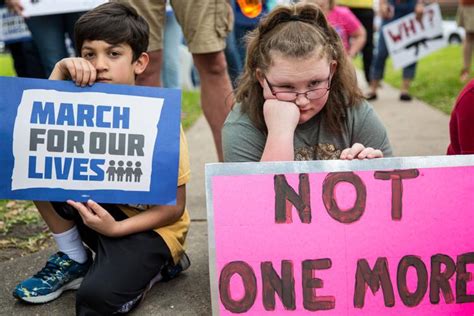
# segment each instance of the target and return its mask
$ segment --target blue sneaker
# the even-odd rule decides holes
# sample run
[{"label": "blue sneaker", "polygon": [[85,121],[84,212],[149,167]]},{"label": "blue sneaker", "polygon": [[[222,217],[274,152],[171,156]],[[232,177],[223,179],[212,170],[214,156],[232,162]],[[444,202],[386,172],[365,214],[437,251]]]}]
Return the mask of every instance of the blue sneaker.
[{"label": "blue sneaker", "polygon": [[177,265],[172,264],[168,264],[164,266],[161,272],[162,276],[162,277],[161,281],[165,281],[165,282],[175,278],[179,274],[183,271],[187,270],[191,264],[189,257],[187,256],[185,252],[183,252],[183,254],[180,259],[180,260]]},{"label": "blue sneaker", "polygon": [[66,290],[73,290],[78,289],[82,281],[83,277],[87,272],[92,262],[92,256],[90,250],[87,249],[88,259],[85,263],[80,264],[69,258],[66,254],[59,252],[51,256],[48,260],[44,268],[33,276],[23,281],[14,288],[13,296],[23,301],[31,303],[45,303],[53,300],[57,298]]}]

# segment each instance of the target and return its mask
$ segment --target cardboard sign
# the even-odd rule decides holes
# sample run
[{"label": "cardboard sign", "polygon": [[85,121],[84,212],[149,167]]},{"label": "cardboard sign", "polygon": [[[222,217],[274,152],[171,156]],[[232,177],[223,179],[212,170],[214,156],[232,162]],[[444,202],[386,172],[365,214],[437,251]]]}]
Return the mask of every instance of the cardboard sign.
[{"label": "cardboard sign", "polygon": [[206,166],[206,177],[208,212],[210,269],[213,315],[228,315],[244,313],[251,315],[313,315],[318,312],[325,315],[474,315],[474,202],[472,198],[474,190],[474,156],[438,157],[391,158],[360,161],[329,161],[262,163],[210,164]]},{"label": "cardboard sign", "polygon": [[21,0],[21,3],[24,9],[23,15],[27,17],[34,16],[48,15],[66,13],[88,11],[92,9],[101,4],[108,2],[108,0]]},{"label": "cardboard sign", "polygon": [[180,90],[104,84],[96,84],[86,88],[76,87],[71,81],[57,81],[0,77],[0,148],[2,148],[0,178],[0,198],[57,201],[72,199],[83,201],[91,198],[99,202],[122,203],[175,204],[179,150],[180,103]]},{"label": "cardboard sign", "polygon": [[10,11],[6,8],[4,6],[0,6],[0,41],[6,42],[6,44],[19,41],[30,40],[31,38],[31,34],[25,22],[24,21],[23,17],[17,15]]},{"label": "cardboard sign", "polygon": [[446,46],[447,42],[443,37],[442,18],[439,5],[436,3],[425,7],[423,17],[421,21],[417,20],[414,13],[405,16],[387,24],[383,28],[383,34],[389,53],[393,60],[394,68],[401,68],[409,65],[419,60],[423,57]]}]

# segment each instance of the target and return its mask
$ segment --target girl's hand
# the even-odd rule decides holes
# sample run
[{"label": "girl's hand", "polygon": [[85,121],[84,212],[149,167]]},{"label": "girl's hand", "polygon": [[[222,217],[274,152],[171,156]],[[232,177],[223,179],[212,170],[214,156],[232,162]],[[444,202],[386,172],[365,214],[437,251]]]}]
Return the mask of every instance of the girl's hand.
[{"label": "girl's hand", "polygon": [[65,58],[57,62],[49,78],[51,80],[63,80],[70,79],[75,82],[77,86],[81,86],[92,85],[95,81],[97,76],[97,72],[94,66],[90,62],[83,58],[77,57],[70,58]]},{"label": "girl's hand", "polygon": [[289,134],[293,135],[299,121],[300,113],[298,108],[295,103],[290,102],[280,101],[276,99],[267,99],[264,104],[263,108],[263,112],[266,125],[269,133],[280,133]]},{"label": "girl's hand", "polygon": [[365,159],[382,158],[383,154],[381,150],[372,148],[370,147],[366,147],[363,145],[359,143],[355,143],[352,147],[344,149],[341,153],[340,158],[342,160]]},{"label": "girl's hand", "polygon": [[75,208],[79,213],[83,220],[85,225],[101,234],[109,237],[113,237],[120,236],[120,230],[121,224],[113,218],[111,214],[96,202],[90,200],[85,203],[76,202],[68,199],[67,203]]}]

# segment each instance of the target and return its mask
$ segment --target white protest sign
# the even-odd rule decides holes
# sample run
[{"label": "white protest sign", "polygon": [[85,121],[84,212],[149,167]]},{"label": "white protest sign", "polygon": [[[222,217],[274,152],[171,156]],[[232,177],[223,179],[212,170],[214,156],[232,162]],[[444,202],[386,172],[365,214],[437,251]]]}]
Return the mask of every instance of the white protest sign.
[{"label": "white protest sign", "polygon": [[107,0],[21,0],[21,3],[24,9],[23,14],[25,17],[33,16],[50,15],[55,14],[77,12],[86,11],[90,10],[104,3],[109,1]]},{"label": "white protest sign", "polygon": [[[130,157],[140,156],[141,174],[151,174],[153,153],[158,131],[157,127],[163,105],[163,99],[119,94],[93,92],[75,93],[41,89],[24,90],[18,110],[13,135],[13,154],[15,159],[12,177],[12,190],[36,188],[60,188],[68,190],[84,189],[84,184],[76,180],[85,180],[96,177],[101,173],[99,164],[109,161],[106,173],[110,175],[108,181],[92,181],[87,183],[87,190],[105,190],[150,191],[150,177],[142,177],[141,181],[114,181],[108,169],[124,169],[131,166],[119,164],[130,161]],[[29,142],[15,140],[25,139],[25,131],[28,131]],[[84,104],[85,98],[90,103]],[[118,168],[114,166],[118,160]],[[142,118],[153,118],[147,120]]]},{"label": "white protest sign", "polygon": [[17,15],[7,9],[8,8],[0,7],[0,41],[7,42],[13,42],[30,38],[31,34],[27,26],[24,21],[23,17]]},{"label": "white protest sign", "polygon": [[423,17],[421,21],[417,20],[414,13],[407,15],[388,24],[383,27],[383,34],[389,53],[393,60],[394,68],[398,69],[409,65],[417,61],[423,57],[443,47],[447,44],[443,37],[442,20],[440,9],[438,4],[433,4],[425,7]]}]

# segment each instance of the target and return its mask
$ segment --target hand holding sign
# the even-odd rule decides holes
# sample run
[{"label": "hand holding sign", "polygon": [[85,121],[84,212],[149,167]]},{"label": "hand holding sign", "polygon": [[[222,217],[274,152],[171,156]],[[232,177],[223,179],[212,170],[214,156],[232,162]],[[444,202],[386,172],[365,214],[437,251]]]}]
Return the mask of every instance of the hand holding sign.
[{"label": "hand holding sign", "polygon": [[389,23],[383,26],[383,35],[395,68],[405,67],[419,60],[423,57],[447,45],[447,41],[443,38],[441,10],[438,4],[432,4],[426,7],[417,5],[415,12],[404,16]]},{"label": "hand holding sign", "polygon": [[67,203],[76,209],[79,213],[83,220],[85,225],[103,235],[110,237],[120,237],[120,232],[121,222],[115,220],[110,213],[93,200],[89,200],[85,203],[76,202],[68,199]]},{"label": "hand holding sign", "polygon": [[66,80],[70,79],[78,85],[83,87],[87,85],[91,86],[95,82],[97,77],[97,73],[96,69],[90,62],[83,58],[64,58],[57,63],[54,68],[49,78],[51,80]]},{"label": "hand holding sign", "polygon": [[6,2],[5,3],[9,10],[10,10],[16,13],[17,15],[22,16],[23,16],[23,11],[24,9],[20,1],[21,0],[6,0]]}]

